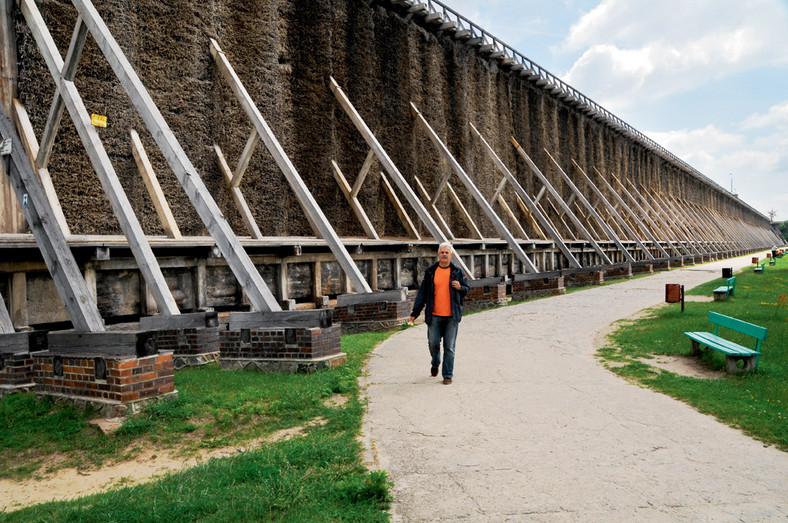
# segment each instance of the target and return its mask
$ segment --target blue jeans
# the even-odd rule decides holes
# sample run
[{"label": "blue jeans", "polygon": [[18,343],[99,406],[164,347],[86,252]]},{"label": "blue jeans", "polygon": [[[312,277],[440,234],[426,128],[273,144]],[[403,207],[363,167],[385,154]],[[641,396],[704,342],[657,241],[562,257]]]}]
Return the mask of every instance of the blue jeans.
[{"label": "blue jeans", "polygon": [[452,317],[446,317],[432,316],[431,321],[428,327],[428,343],[431,356],[431,362],[433,367],[439,366],[441,362],[440,349],[440,342],[442,337],[444,352],[443,359],[442,374],[443,378],[451,379],[453,376],[453,371],[455,355],[455,344],[458,328],[457,324]]}]

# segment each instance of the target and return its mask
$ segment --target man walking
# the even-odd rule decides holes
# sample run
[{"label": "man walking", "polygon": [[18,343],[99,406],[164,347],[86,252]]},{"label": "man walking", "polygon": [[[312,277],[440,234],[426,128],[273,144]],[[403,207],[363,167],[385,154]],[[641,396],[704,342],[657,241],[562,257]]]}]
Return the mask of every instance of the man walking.
[{"label": "man walking", "polygon": [[463,270],[452,262],[453,250],[449,242],[440,243],[438,251],[438,261],[427,268],[419,289],[409,320],[410,324],[414,322],[426,305],[425,320],[428,326],[428,342],[431,359],[431,376],[436,377],[441,363],[440,344],[443,339],[443,363],[442,368],[443,384],[452,384],[455,352],[455,345],[458,328],[462,315],[462,298],[469,292],[469,285]]}]

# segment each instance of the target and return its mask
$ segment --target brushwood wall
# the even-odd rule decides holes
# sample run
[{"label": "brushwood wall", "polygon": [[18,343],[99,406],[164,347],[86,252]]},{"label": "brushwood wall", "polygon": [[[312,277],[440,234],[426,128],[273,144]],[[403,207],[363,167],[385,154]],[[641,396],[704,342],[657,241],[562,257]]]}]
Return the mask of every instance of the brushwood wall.
[{"label": "brushwood wall", "polygon": [[[413,187],[417,176],[431,192],[448,168],[411,115],[410,102],[415,104],[487,197],[496,190],[500,177],[469,130],[472,122],[532,195],[541,187],[508,141],[513,135],[556,186],[562,186],[545,149],[570,173],[573,159],[585,170],[620,175],[664,193],[673,194],[762,228],[770,226],[767,219],[722,190],[563,102],[529,82],[483,58],[475,49],[427,28],[378,3],[360,0],[95,0],[97,8],[235,231],[246,234],[218,165],[213,143],[220,145],[233,166],[242,153],[252,127],[214,65],[209,48],[209,37],[217,40],[312,193],[341,236],[364,235],[332,175],[330,161],[335,159],[352,183],[369,149],[328,88],[329,75],[335,78]],[[143,228],[149,234],[164,234],[131,153],[129,130],[139,131],[182,233],[195,236],[206,231],[94,42],[89,38],[77,71],[76,84],[89,111],[107,116],[108,126],[99,132]],[[73,234],[113,234],[121,231],[70,119],[64,118],[50,162],[50,172]],[[260,143],[241,186],[264,235],[313,235],[285,178]],[[37,135],[41,136],[56,87],[21,14],[14,18],[18,45],[19,96],[29,114]],[[379,166],[374,167],[359,197],[378,232],[387,237],[406,236],[380,183]],[[76,10],[65,0],[43,0],[36,2],[62,54],[68,48],[76,19]],[[438,205],[457,236],[466,236],[468,229],[447,199]],[[486,236],[498,235],[463,189],[458,193]]]}]

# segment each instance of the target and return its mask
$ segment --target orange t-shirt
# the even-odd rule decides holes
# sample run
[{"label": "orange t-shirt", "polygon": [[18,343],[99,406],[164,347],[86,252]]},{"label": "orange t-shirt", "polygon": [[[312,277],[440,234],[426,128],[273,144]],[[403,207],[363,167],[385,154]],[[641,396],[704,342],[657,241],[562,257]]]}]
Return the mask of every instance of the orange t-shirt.
[{"label": "orange t-shirt", "polygon": [[435,316],[452,317],[450,289],[450,279],[451,267],[443,268],[439,266],[435,269],[434,282],[434,297],[432,314]]}]

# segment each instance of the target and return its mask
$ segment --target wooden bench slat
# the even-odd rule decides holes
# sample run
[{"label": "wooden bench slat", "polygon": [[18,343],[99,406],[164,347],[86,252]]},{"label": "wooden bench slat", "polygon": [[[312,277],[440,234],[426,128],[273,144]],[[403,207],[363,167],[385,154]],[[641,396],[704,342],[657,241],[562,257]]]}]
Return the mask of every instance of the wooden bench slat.
[{"label": "wooden bench slat", "polygon": [[684,332],[688,337],[715,350],[734,356],[753,356],[760,355],[760,353],[720,337],[707,332]]}]

